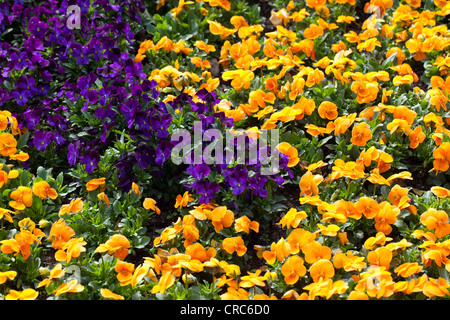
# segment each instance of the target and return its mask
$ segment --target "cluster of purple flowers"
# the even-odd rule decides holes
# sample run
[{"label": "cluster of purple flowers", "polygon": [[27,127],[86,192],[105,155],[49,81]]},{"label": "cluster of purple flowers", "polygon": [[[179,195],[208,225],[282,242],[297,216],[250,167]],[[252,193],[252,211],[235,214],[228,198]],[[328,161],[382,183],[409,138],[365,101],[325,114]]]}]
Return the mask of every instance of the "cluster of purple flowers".
[{"label": "cluster of purple flowers", "polygon": [[[288,165],[289,159],[284,153],[277,153],[279,161],[277,173],[269,174],[262,174],[263,160],[255,163],[254,159],[250,159],[250,153],[245,151],[245,158],[237,163],[233,153],[229,154],[225,152],[222,157],[220,164],[207,164],[206,158],[202,157],[202,163],[195,163],[194,158],[194,154],[190,154],[191,158],[190,165],[185,169],[191,178],[189,182],[184,183],[185,187],[194,194],[197,194],[200,203],[207,204],[219,194],[223,198],[226,192],[238,196],[245,193],[244,200],[246,201],[256,197],[266,198],[268,193],[267,186],[272,182],[281,188],[286,180],[282,177],[286,175],[292,178],[293,174]],[[275,147],[265,144],[261,146],[258,142],[250,137],[245,138],[244,145],[235,137],[230,144],[238,153],[241,148],[247,151],[253,148],[254,143],[257,149],[256,158],[262,160],[264,155],[268,158],[274,155]],[[214,121],[208,121],[207,118],[201,118],[203,135],[212,127]],[[209,143],[203,143],[202,147],[203,151],[215,141],[213,140]],[[226,123],[232,125],[232,123],[227,121]],[[220,119],[219,123],[224,123]]]},{"label": "cluster of purple flowers", "polygon": [[[134,51],[133,47],[134,30],[137,30],[140,23],[140,13],[144,11],[143,0],[119,0],[112,4],[107,0],[68,0],[32,1],[25,4],[21,0],[10,1],[0,3],[0,30],[2,38],[0,45],[0,106],[11,111],[18,118],[21,128],[27,128],[31,134],[28,143],[30,147],[42,152],[53,142],[55,150],[66,150],[69,165],[74,165],[78,160],[85,165],[88,172],[93,172],[99,159],[98,148],[107,142],[106,137],[107,131],[114,126],[115,117],[120,113],[120,105],[127,103],[131,96],[143,100],[150,100],[144,92],[152,89],[152,84],[148,81],[140,63],[134,63],[128,51]],[[82,138],[77,139],[77,132],[71,117],[78,112],[85,112],[89,109],[94,109],[95,116],[100,120],[103,129],[100,133],[98,128],[77,128],[85,131]],[[70,29],[67,22],[68,18],[67,8],[72,5],[78,6],[80,10],[80,29]],[[91,138],[86,139],[86,132]]]},{"label": "cluster of purple flowers", "polygon": [[[266,175],[262,175],[258,164],[253,166],[238,164],[234,166],[225,165],[214,165],[214,170],[211,170],[211,165],[203,164],[193,164],[188,168],[186,172],[193,176],[195,180],[189,183],[185,183],[186,188],[197,195],[200,203],[206,204],[216,197],[220,190],[223,192],[221,196],[230,192],[235,195],[245,194],[244,200],[249,200],[255,197],[259,197],[266,198],[268,191],[267,186],[270,181],[274,181],[278,187],[283,187],[284,179],[280,174]],[[287,166],[286,156],[280,153],[280,173],[288,173],[291,178],[293,174]],[[221,175],[225,179],[216,179]]]}]

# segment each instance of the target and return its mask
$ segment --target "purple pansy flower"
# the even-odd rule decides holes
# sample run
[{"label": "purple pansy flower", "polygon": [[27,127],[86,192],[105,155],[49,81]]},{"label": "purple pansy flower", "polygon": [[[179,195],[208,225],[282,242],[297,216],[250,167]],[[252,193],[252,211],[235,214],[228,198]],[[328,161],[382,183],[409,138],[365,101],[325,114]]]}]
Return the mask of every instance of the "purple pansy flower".
[{"label": "purple pansy flower", "polygon": [[14,53],[11,54],[10,58],[12,62],[14,65],[14,69],[16,70],[20,70],[28,66],[29,61],[28,63],[27,52],[25,51],[23,51],[18,54],[14,52]]},{"label": "purple pansy flower", "polygon": [[77,43],[72,47],[72,55],[77,58],[76,63],[79,65],[89,64],[89,59],[88,55],[87,48],[83,47]]},{"label": "purple pansy flower", "polygon": [[61,146],[65,144],[66,142],[66,141],[62,135],[59,131],[54,131],[52,137],[53,141],[57,143],[57,145]]},{"label": "purple pansy flower", "polygon": [[30,18],[28,26],[29,31],[34,35],[39,38],[43,38],[43,37],[45,33],[48,29],[48,25],[44,22],[39,20],[39,18],[35,16],[34,16]]},{"label": "purple pansy flower", "polygon": [[78,159],[79,155],[80,142],[79,141],[75,141],[77,142],[70,143],[68,147],[67,159],[68,159],[70,166],[76,165],[75,164]]},{"label": "purple pansy flower", "polygon": [[199,201],[199,202],[203,204],[207,204],[211,201],[210,200],[214,198],[216,193],[218,192],[220,188],[218,184],[215,182],[211,182],[203,180],[193,182],[192,186],[200,196]]},{"label": "purple pansy flower", "polygon": [[15,99],[17,104],[21,106],[24,106],[27,102],[29,97],[30,99],[31,95],[30,91],[26,90],[22,90],[24,91],[13,91],[12,96],[13,99]]},{"label": "purple pansy flower", "polygon": [[170,124],[172,120],[172,116],[167,113],[165,113],[160,116],[154,117],[151,121],[151,126],[153,131],[156,131],[156,135],[158,138],[162,138],[166,137],[170,134],[169,133],[167,129]]},{"label": "purple pansy flower", "polygon": [[156,155],[155,162],[160,166],[162,166],[166,160],[170,158],[171,154],[172,145],[171,144],[169,141],[161,141],[157,148],[156,149]]},{"label": "purple pansy flower", "polygon": [[195,178],[199,180],[200,180],[207,177],[209,174],[211,170],[209,166],[205,164],[201,163],[203,164],[191,164],[186,170],[187,173],[191,175]]},{"label": "purple pansy flower", "polygon": [[45,151],[47,147],[51,142],[51,138],[52,134],[51,132],[46,132],[39,130],[38,130],[34,132],[33,143],[36,148],[41,151]]}]

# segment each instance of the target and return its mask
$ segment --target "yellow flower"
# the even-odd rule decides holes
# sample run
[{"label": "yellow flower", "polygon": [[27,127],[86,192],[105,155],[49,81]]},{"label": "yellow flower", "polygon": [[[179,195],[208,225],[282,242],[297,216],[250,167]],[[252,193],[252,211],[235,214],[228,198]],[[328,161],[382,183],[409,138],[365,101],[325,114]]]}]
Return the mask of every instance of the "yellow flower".
[{"label": "yellow flower", "polygon": [[310,275],[314,282],[325,281],[326,281],[331,278],[335,275],[335,270],[332,263],[329,260],[325,259],[319,259],[311,265],[310,270]]},{"label": "yellow flower", "polygon": [[419,272],[423,269],[423,266],[421,266],[417,263],[403,263],[403,264],[399,266],[394,270],[396,273],[404,278],[410,277],[410,276]]},{"label": "yellow flower", "polygon": [[257,272],[251,273],[253,272],[246,272],[249,274],[246,276],[242,276],[240,280],[242,281],[239,283],[240,287],[247,288],[255,286],[255,285],[260,286],[265,286],[264,280],[265,281],[266,280],[266,276],[260,276],[261,272],[261,270],[259,269],[255,271]]},{"label": "yellow flower", "polygon": [[229,0],[208,0],[210,1],[206,1],[212,6],[218,6],[228,11],[231,9],[231,4]]},{"label": "yellow flower", "polygon": [[431,188],[431,191],[432,193],[440,198],[445,198],[450,197],[450,190],[447,189],[442,187],[435,186]]},{"label": "yellow flower", "polygon": [[297,228],[302,220],[304,220],[307,216],[306,212],[304,211],[297,211],[297,209],[293,208],[291,208],[281,219],[277,224],[281,224],[282,228]]},{"label": "yellow flower", "polygon": [[120,295],[114,293],[110,290],[105,288],[101,288],[100,290],[100,294],[101,294],[103,298],[107,299],[116,300],[124,300],[124,297]]},{"label": "yellow flower", "polygon": [[68,263],[70,262],[71,258],[78,258],[81,253],[86,251],[86,248],[84,247],[87,243],[82,239],[84,238],[75,238],[71,239],[64,245],[62,249],[58,250],[55,254],[55,259],[58,261],[65,261]]},{"label": "yellow flower", "polygon": [[47,181],[40,181],[33,184],[33,192],[34,194],[42,199],[46,199],[48,197],[53,200],[57,198],[58,194],[56,193],[55,189],[51,188]]},{"label": "yellow flower", "polygon": [[104,178],[101,178],[93,179],[86,183],[86,187],[87,191],[91,191],[95,190],[100,187],[102,188],[104,187],[106,178],[102,177]]},{"label": "yellow flower", "polygon": [[326,236],[331,236],[333,237],[337,235],[337,233],[340,229],[340,227],[336,225],[332,224],[326,226],[320,225],[322,224],[317,224],[317,226],[320,230],[316,231]]},{"label": "yellow flower", "polygon": [[37,288],[39,288],[45,285],[45,287],[47,287],[51,284],[54,279],[58,279],[62,277],[65,273],[65,271],[62,267],[61,263],[58,263],[50,272],[49,277],[46,279],[45,279],[38,284]]},{"label": "yellow flower", "polygon": [[372,138],[372,134],[369,126],[366,122],[362,122],[355,126],[353,127],[352,134],[351,143],[358,146],[365,146],[368,141]]},{"label": "yellow flower", "polygon": [[371,38],[357,45],[357,49],[361,52],[363,50],[365,50],[369,52],[374,51],[377,46],[380,47],[381,47],[381,43],[376,39],[378,38]]},{"label": "yellow flower", "polygon": [[259,231],[259,223],[256,221],[252,221],[245,215],[244,215],[235,220],[235,230],[238,232],[244,232],[249,233],[250,228],[251,229],[258,233]]},{"label": "yellow flower", "polygon": [[34,300],[37,298],[38,294],[34,289],[29,288],[22,291],[10,290],[9,294],[7,296],[6,294],[5,300]]},{"label": "yellow flower", "polygon": [[175,278],[173,274],[171,273],[164,273],[161,277],[158,283],[152,288],[151,293],[154,294],[159,292],[160,294],[164,294],[164,292],[174,284],[175,280]]},{"label": "yellow flower", "polygon": [[25,210],[25,208],[30,207],[31,207],[33,201],[32,196],[33,196],[32,189],[23,186],[19,186],[18,188],[10,193],[10,196],[13,200],[9,202],[9,205],[13,208],[17,210]]},{"label": "yellow flower", "polygon": [[281,273],[283,274],[286,284],[290,285],[294,284],[298,281],[300,277],[303,277],[306,273],[306,266],[305,268],[303,259],[298,256],[294,256],[290,257],[286,260],[281,268]]},{"label": "yellow flower", "polygon": [[55,295],[55,296],[59,296],[66,293],[78,293],[83,291],[84,290],[84,286],[80,284],[78,284],[78,280],[76,279],[74,279],[70,281],[71,282],[61,284],[58,288],[51,292],[56,294]]},{"label": "yellow flower", "polygon": [[214,52],[216,51],[216,48],[212,45],[206,44],[204,41],[198,40],[194,43],[194,47],[195,46],[201,50],[207,52],[205,53]]},{"label": "yellow flower", "polygon": [[239,69],[237,70],[227,71],[222,74],[222,77],[224,81],[232,80],[230,85],[238,91],[242,90],[243,88],[247,90],[250,86],[251,81],[254,77],[254,73],[250,70],[247,70]]},{"label": "yellow flower", "polygon": [[365,258],[363,257],[355,256],[351,251],[347,251],[347,253],[345,254],[341,252],[337,253],[334,257],[333,260],[333,264],[336,269],[344,268],[345,272],[350,272],[356,270],[356,271],[360,271],[366,267],[366,263],[364,262]]},{"label": "yellow flower", "polygon": [[162,212],[160,210],[156,205],[156,201],[154,199],[150,198],[145,198],[144,200],[143,207],[147,210],[151,209],[151,210],[156,212],[158,215]]},{"label": "yellow flower", "polygon": [[0,136],[0,153],[4,156],[9,156],[15,154],[17,151],[16,146],[17,148],[17,141],[12,134],[8,133],[1,133]]},{"label": "yellow flower", "polygon": [[219,23],[220,22],[208,20],[209,28],[210,32],[215,35],[219,35],[221,39],[224,39],[233,34],[238,30],[234,29],[230,29],[223,26]]},{"label": "yellow flower", "polygon": [[194,199],[194,197],[193,199],[187,190],[183,195],[184,196],[179,195],[177,196],[175,206],[174,204],[175,209],[179,207],[180,209],[187,206],[189,202],[193,201]]},{"label": "yellow flower", "polygon": [[231,254],[235,252],[236,252],[238,256],[243,256],[247,251],[247,249],[242,238],[238,236],[237,237],[233,237],[225,238],[222,243],[222,247],[227,253]]},{"label": "yellow flower", "polygon": [[59,215],[62,215],[71,213],[75,213],[79,212],[83,209],[84,203],[81,198],[71,199],[70,203],[62,206],[61,207],[59,211]]},{"label": "yellow flower", "polygon": [[100,244],[95,251],[97,253],[101,253],[108,252],[108,254],[112,255],[120,260],[124,260],[125,258],[128,254],[128,250],[130,247],[130,243],[128,239],[124,236],[120,234],[115,234],[112,236],[104,244]]},{"label": "yellow flower", "polygon": [[17,272],[13,271],[7,271],[3,272],[0,272],[0,284],[1,284],[5,283],[7,279],[12,280],[17,276]]}]

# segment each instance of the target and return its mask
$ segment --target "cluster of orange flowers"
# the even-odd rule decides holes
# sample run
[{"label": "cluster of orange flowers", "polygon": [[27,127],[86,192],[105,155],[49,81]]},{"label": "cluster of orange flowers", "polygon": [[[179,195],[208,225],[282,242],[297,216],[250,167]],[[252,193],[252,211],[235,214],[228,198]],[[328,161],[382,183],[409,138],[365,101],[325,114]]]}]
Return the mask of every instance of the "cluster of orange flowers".
[{"label": "cluster of orange flowers", "polygon": [[[449,67],[449,58],[435,53],[447,50],[450,44],[446,25],[436,25],[436,18],[450,13],[448,2],[435,0],[436,11],[424,10],[420,11],[421,1],[408,1],[393,10],[393,1],[373,1],[366,2],[365,11],[374,14],[364,22],[361,33],[352,30],[344,34],[343,40],[331,46],[334,57],[325,55],[319,60],[315,58],[318,42],[321,38],[355,21],[354,17],[341,15],[334,22],[327,21],[331,14],[326,1],[307,1],[307,9],[291,0],[286,7],[278,11],[273,11],[270,20],[277,30],[263,34],[262,25],[249,25],[243,16],[233,16],[230,20],[231,29],[216,21],[208,21],[210,32],[224,41],[220,51],[220,63],[225,71],[220,76],[238,91],[249,89],[255,81],[255,72],[261,69],[264,88],[252,89],[248,95],[248,103],[223,101],[219,109],[237,121],[251,117],[264,121],[260,129],[273,129],[280,121],[284,123],[295,120],[301,120],[306,115],[310,116],[316,110],[316,103],[320,106],[317,111],[321,118],[330,121],[324,128],[312,123],[307,124],[308,132],[314,135],[321,135],[333,132],[343,134],[356,121],[370,121],[376,118],[384,122],[386,112],[394,116],[383,134],[405,133],[410,141],[410,148],[415,149],[427,139],[426,128],[432,128],[431,136],[439,146],[444,137],[450,135],[440,115],[427,111],[418,119],[416,112],[406,105],[396,106],[387,104],[393,90],[388,88],[391,83],[394,87],[413,85],[420,81],[409,63],[404,63],[406,56],[412,54],[415,61],[430,60],[439,69],[440,75],[431,77],[430,89],[425,92],[415,86],[414,91],[420,99],[428,98],[430,106],[438,112],[447,109],[450,79],[446,77]],[[188,82],[203,82],[200,86],[212,91],[219,86],[219,78],[212,78],[208,70],[211,66],[209,60],[193,55],[190,62],[203,71],[202,77],[190,75],[189,71],[181,72],[177,60],[175,67],[169,66],[154,70],[150,78],[156,80],[162,88],[170,84],[170,78],[175,79],[174,85],[177,89],[193,93],[192,87],[187,87]],[[343,114],[345,107],[326,100],[320,101],[305,97],[305,88],[309,92],[314,87],[323,85],[325,77],[344,85],[348,84],[355,96],[357,104],[365,104],[366,108],[358,114],[353,115]],[[393,79],[386,70],[364,73],[354,72],[358,63],[352,59],[352,44],[360,52],[373,52],[385,39],[396,44],[387,48],[386,59],[395,55],[397,64],[389,68],[395,72]],[[154,45],[151,40],[142,42],[137,61],[142,60],[147,50],[183,51],[187,55],[193,53],[192,49],[186,49],[184,41],[175,43],[164,36]],[[367,123],[359,123],[354,126],[351,143],[358,146],[365,146],[374,133]],[[309,9],[314,9],[317,16],[301,34],[290,28],[312,16]],[[207,54],[219,49],[202,41],[195,41],[195,47]],[[447,161],[436,158],[434,171],[448,171]],[[339,5],[355,6],[356,1],[337,1]],[[441,157],[443,148],[437,148],[435,157]],[[381,102],[374,106],[369,105],[380,98],[382,91]],[[386,19],[388,9],[392,14],[392,19]],[[225,10],[230,10],[228,5],[219,5]],[[301,60],[302,53],[309,61]],[[433,128],[428,124],[433,121]]]},{"label": "cluster of orange flowers", "polygon": [[[431,187],[430,203],[415,204],[416,196],[401,182],[414,179],[409,171],[388,174],[394,166],[394,158],[384,150],[393,136],[408,138],[405,148],[417,151],[422,144],[433,143],[431,174],[446,173],[450,168],[450,118],[446,113],[450,95],[450,39],[447,25],[437,25],[437,18],[450,15],[450,1],[434,0],[435,11],[422,9],[422,0],[406,0],[395,8],[393,0],[369,0],[364,11],[373,15],[362,24],[361,32],[344,31],[340,42],[329,44],[330,52],[323,52],[323,40],[356,21],[351,15],[334,16],[331,9],[341,6],[353,8],[356,0],[307,0],[304,8],[297,2],[291,0],[285,8],[272,12],[270,19],[276,30],[264,33],[262,25],[250,25],[243,16],[235,15],[228,21],[208,21],[209,32],[222,43],[220,48],[201,40],[190,43],[172,40],[165,36],[156,41],[148,40],[141,43],[135,61],[143,62],[146,56],[162,55],[173,52],[180,58],[165,66],[152,70],[149,79],[155,80],[160,89],[171,88],[194,95],[197,89],[217,90],[221,81],[227,81],[240,100],[224,99],[215,107],[237,122],[242,120],[259,124],[246,130],[257,138],[259,130],[300,124],[313,139],[347,136],[358,152],[354,158],[338,158],[330,162],[301,163],[298,147],[283,141],[276,148],[289,157],[289,168],[306,170],[299,180],[299,207],[290,209],[276,222],[287,234],[266,246],[247,247],[246,234],[259,232],[260,223],[216,203],[193,205],[195,200],[187,191],[176,198],[174,208],[187,213],[165,228],[153,240],[151,253],[139,264],[126,261],[132,247],[131,241],[117,231],[105,243],[96,244],[94,253],[114,259],[114,277],[119,287],[144,288],[151,284],[150,294],[163,294],[180,281],[190,285],[194,274],[204,272],[213,273],[215,285],[222,289],[220,299],[368,299],[421,294],[429,298],[450,296],[450,284],[444,276],[450,269],[450,223],[447,211],[450,190],[441,186]],[[28,217],[17,220],[18,229],[13,237],[0,241],[1,254],[29,259],[33,249],[46,239],[54,250],[56,266],[43,272],[43,279],[34,289],[10,290],[5,299],[37,299],[40,288],[47,288],[55,282],[61,283],[52,294],[81,293],[86,288],[76,279],[64,281],[68,267],[87,252],[88,244],[65,219],[86,209],[89,203],[74,197],[69,203],[61,206],[47,233],[42,230],[51,223],[42,219],[38,226]],[[12,224],[19,213],[26,213],[37,198],[55,200],[60,196],[47,180],[35,179],[31,185],[14,188],[7,196],[9,209],[0,207],[0,219]],[[18,150],[16,136],[22,134],[14,117],[7,111],[0,111],[0,154],[12,161],[27,161],[28,155]],[[345,200],[326,193],[329,188],[371,184],[375,195],[349,194]],[[253,248],[264,266],[242,275],[239,265],[228,262],[233,258],[248,255]],[[99,204],[111,206],[106,191],[106,178],[94,178],[86,184],[86,191],[96,193]],[[425,61],[435,71],[426,90],[419,88],[421,79],[412,66]],[[11,164],[0,164],[0,188],[18,178],[21,172]],[[331,102],[323,93],[326,87],[352,95],[352,99]],[[181,1],[170,12],[178,20],[182,11],[195,5],[193,1]],[[207,0],[208,6],[230,11],[233,4],[227,0]],[[142,207],[160,215],[161,210],[153,198],[143,198]],[[214,62],[208,55],[217,51],[219,58],[216,63],[225,71],[218,78],[211,74]],[[395,229],[408,218],[417,222],[414,230],[403,230],[400,238]],[[0,271],[0,285],[16,279],[17,271]],[[122,295],[102,287],[99,294],[106,299],[125,299]],[[374,58],[379,69],[365,70],[358,65]],[[200,236],[205,228],[214,236],[207,243]],[[285,292],[257,291],[256,288],[285,288]],[[385,195],[375,197],[376,186],[384,187]],[[139,186],[133,182],[132,191],[142,198]],[[327,165],[331,170],[327,176],[320,170]],[[403,93],[408,96],[400,102],[395,98]],[[382,59],[376,58],[379,50],[385,50]],[[419,101],[413,109],[408,99]],[[351,113],[345,104],[350,100],[353,108]],[[209,10],[201,7],[201,15],[206,16]],[[159,0],[158,9],[165,5],[165,0]],[[176,96],[168,94],[164,101],[169,101]],[[301,31],[296,28],[301,23],[307,25]],[[368,237],[357,236],[358,229]]]},{"label": "cluster of orange flowers", "polygon": [[[416,149],[430,137],[435,141],[433,168],[437,173],[449,170],[450,160],[450,144],[446,140],[450,133],[446,127],[450,119],[440,113],[447,110],[450,79],[447,75],[450,61],[448,56],[438,54],[449,49],[450,40],[446,25],[436,25],[436,18],[450,14],[450,4],[446,1],[434,1],[436,11],[420,10],[422,1],[408,1],[393,9],[394,2],[387,0],[371,0],[366,3],[365,12],[374,14],[363,24],[361,33],[352,30],[344,34],[342,41],[331,45],[332,53],[316,60],[318,42],[323,36],[355,21],[355,17],[341,15],[334,21],[329,21],[330,9],[326,0],[307,0],[307,8],[300,8],[296,2],[290,1],[286,8],[272,12],[270,20],[277,30],[263,34],[260,25],[250,26],[242,16],[233,16],[229,27],[216,21],[209,21],[210,32],[224,41],[220,53],[220,63],[224,70],[221,76],[237,91],[249,92],[247,103],[223,100],[218,109],[236,121],[253,117],[263,121],[260,129],[273,129],[281,122],[282,126],[289,122],[301,120],[317,111],[320,118],[329,122],[323,126],[308,122],[305,126],[308,133],[315,137],[329,134],[342,135],[351,130],[350,144],[365,148],[372,140],[380,126],[373,128],[370,123],[374,120],[387,123],[377,143],[381,146],[388,144],[389,135],[404,134],[408,139],[410,149]],[[413,215],[418,215],[408,189],[393,182],[412,178],[408,171],[393,174],[386,178],[382,174],[389,171],[394,160],[392,156],[373,145],[361,151],[355,162],[336,159],[328,178],[312,172],[328,164],[322,161],[310,164],[300,182],[300,204],[316,206],[322,217],[316,231],[310,232],[298,227],[309,218],[304,210],[290,209],[279,223],[282,227],[293,228],[288,238],[272,244],[269,250],[262,250],[260,256],[271,266],[278,260],[282,265],[281,272],[286,283],[292,285],[309,274],[314,283],[302,288],[309,292],[299,295],[294,291],[284,294],[284,298],[313,298],[317,296],[328,298],[336,294],[347,293],[349,299],[390,297],[397,292],[411,293],[422,292],[429,297],[446,295],[449,284],[443,278],[435,279],[424,276],[411,278],[435,261],[440,268],[448,256],[446,242],[435,242],[447,235],[448,217],[445,211],[431,208],[420,215],[420,220],[426,231],[418,229],[412,235],[418,239],[425,237],[422,266],[415,262],[407,262],[390,271],[392,258],[411,245],[406,239],[386,245],[392,238],[387,238],[403,209]],[[320,184],[325,187],[341,178],[391,187],[386,200],[380,203],[366,195],[354,201],[340,200],[329,203],[320,198]],[[323,245],[326,237],[338,237],[342,246],[348,243],[345,232],[339,232],[344,223],[366,219],[373,221],[378,234],[365,242],[366,256],[356,256],[352,251],[333,253],[331,248]],[[365,107],[358,113],[345,114],[345,107],[333,101],[315,99],[313,94],[309,94],[314,87],[322,88],[325,79],[332,81],[333,85],[348,86],[354,95],[356,103]],[[363,73],[356,71],[358,64],[352,51],[371,54],[384,47],[387,40],[395,45],[388,46],[385,58],[396,58],[388,69]],[[409,63],[404,62],[410,55],[414,61],[429,60],[439,71],[440,75],[431,77],[429,90],[425,91],[414,85],[421,81]],[[412,86],[417,99],[427,99],[429,108],[419,114],[406,103],[395,105],[392,96],[400,88]],[[337,269],[343,269],[348,272],[359,271],[351,277],[357,284],[349,294],[349,284],[341,280],[331,281]],[[278,148],[289,157],[290,166],[295,167],[300,161],[296,148],[284,141]],[[233,284],[226,298],[249,298],[244,288]],[[233,238],[224,242],[223,249],[230,253],[244,254],[229,247],[242,248],[242,241]],[[299,23],[312,16],[311,8],[317,16],[301,33],[291,30]],[[202,70],[210,68],[208,60],[193,57],[191,61]],[[160,239],[173,240],[179,232],[174,228],[167,228]],[[261,286],[274,275],[269,273],[254,282]],[[253,87],[259,70],[264,84],[259,88]],[[335,1],[340,5],[355,5],[356,1]],[[437,195],[443,198],[446,189],[442,187]],[[217,50],[211,45],[205,52]],[[398,282],[398,277],[412,279]],[[370,173],[364,172],[371,166]]]}]

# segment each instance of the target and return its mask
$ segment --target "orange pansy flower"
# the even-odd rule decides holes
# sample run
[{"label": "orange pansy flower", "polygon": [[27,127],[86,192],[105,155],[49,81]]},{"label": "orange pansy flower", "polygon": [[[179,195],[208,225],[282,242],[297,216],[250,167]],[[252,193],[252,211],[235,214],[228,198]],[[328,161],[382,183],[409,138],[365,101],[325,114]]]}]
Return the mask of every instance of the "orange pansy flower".
[{"label": "orange pansy flower", "polygon": [[394,270],[396,273],[404,278],[410,277],[410,276],[415,274],[419,272],[423,269],[423,266],[422,266],[417,263],[403,263]]},{"label": "orange pansy flower", "polygon": [[450,287],[450,285],[444,278],[440,277],[437,280],[432,278],[431,278],[424,284],[423,289],[423,294],[428,297],[442,297],[450,295],[450,293],[447,288]]},{"label": "orange pansy flower", "polygon": [[317,195],[318,195],[318,186],[323,180],[323,176],[321,175],[314,175],[309,171],[307,171],[302,177],[300,183],[299,183],[301,191],[300,195],[305,194],[306,196]]},{"label": "orange pansy flower", "polygon": [[304,263],[303,259],[298,256],[294,256],[290,257],[286,260],[281,268],[281,273],[283,274],[286,284],[291,285],[295,284],[298,280],[299,278],[304,276],[306,273],[306,268],[303,263]]},{"label": "orange pansy flower", "polygon": [[114,293],[110,290],[105,288],[101,288],[100,291],[101,296],[106,299],[115,300],[123,300],[126,299],[122,296]]},{"label": "orange pansy flower", "polygon": [[376,251],[371,251],[369,252],[367,257],[367,261],[373,265],[371,266],[385,267],[387,271],[388,270],[393,256],[391,250],[385,247],[380,247],[375,250]]},{"label": "orange pansy flower", "polygon": [[315,240],[316,236],[317,235],[301,228],[297,228],[292,230],[286,240],[289,243],[290,247],[290,253],[292,254],[296,254],[301,250],[302,250],[305,245]]},{"label": "orange pansy flower", "polygon": [[95,190],[100,187],[102,187],[106,184],[105,183],[106,178],[103,177],[103,178],[92,179],[86,183],[86,187],[87,191],[91,191]]},{"label": "orange pansy flower", "polygon": [[125,286],[131,283],[132,275],[135,269],[135,265],[134,264],[125,262],[121,260],[117,260],[115,267],[115,271],[117,272],[117,278],[122,286]]},{"label": "orange pansy flower", "polygon": [[158,215],[162,212],[160,210],[156,205],[156,201],[154,199],[150,198],[145,198],[143,204],[144,209],[148,210],[151,209],[151,210],[156,212]]},{"label": "orange pansy flower", "polygon": [[18,188],[10,193],[10,197],[14,200],[9,202],[9,205],[13,208],[17,210],[25,210],[26,207],[31,207],[32,203],[32,198],[33,194],[32,189],[23,186],[19,186]]},{"label": "orange pansy flower", "polygon": [[450,190],[447,189],[442,187],[435,186],[431,188],[431,191],[432,193],[440,198],[445,198],[450,197]]},{"label": "orange pansy flower", "polygon": [[55,253],[55,259],[58,261],[65,261],[68,263],[70,262],[71,258],[78,258],[81,253],[86,251],[85,247],[84,247],[87,243],[82,239],[84,238],[73,238],[64,244],[63,248],[59,250]]},{"label": "orange pansy flower", "polygon": [[217,233],[224,228],[227,228],[231,226],[234,221],[234,213],[230,210],[228,210],[225,206],[221,206],[214,209],[209,216],[215,229]]},{"label": "orange pansy flower", "polygon": [[353,127],[352,134],[351,143],[358,146],[365,146],[368,141],[372,138],[372,134],[369,126],[366,122],[362,122],[356,126]]},{"label": "orange pansy flower", "polygon": [[50,271],[49,277],[46,279],[45,279],[38,284],[37,288],[39,288],[45,285],[45,287],[47,287],[52,283],[54,279],[58,279],[65,275],[65,271],[62,267],[62,265],[63,264],[59,263]]},{"label": "orange pansy flower", "polygon": [[331,249],[328,247],[323,245],[317,241],[313,241],[308,243],[302,248],[302,252],[304,253],[305,257],[305,261],[310,264],[312,264],[322,259],[330,260],[331,258]]},{"label": "orange pansy flower", "polygon": [[17,148],[17,141],[11,133],[1,133],[0,136],[0,153],[4,156],[9,156],[15,154],[17,151],[16,146]]},{"label": "orange pansy flower", "polygon": [[332,120],[336,119],[338,116],[337,106],[333,102],[327,101],[325,101],[321,103],[318,109],[318,112],[321,118],[325,119]]},{"label": "orange pansy flower", "polygon": [[425,140],[426,136],[422,129],[422,127],[418,126],[413,130],[409,132],[408,137],[410,143],[409,147],[413,149],[417,148],[421,143]]},{"label": "orange pansy flower", "polygon": [[189,202],[193,201],[194,199],[194,197],[193,199],[187,190],[186,192],[184,192],[183,196],[179,195],[177,196],[175,206],[174,204],[174,208],[178,208],[179,207],[180,209],[187,206]]},{"label": "orange pansy flower", "polygon": [[375,226],[376,230],[382,232],[386,235],[388,235],[391,233],[392,229],[391,225],[395,223],[397,220],[397,216],[400,211],[400,209],[396,207],[391,206],[391,204],[385,201],[385,202],[381,203],[380,206],[380,210],[375,218]]},{"label": "orange pansy flower", "polygon": [[437,171],[437,173],[439,172],[443,172],[448,170],[450,166],[450,143],[448,142],[443,142],[439,147],[434,150],[433,151],[433,156],[435,160],[433,162],[433,170]]},{"label": "orange pansy flower", "polygon": [[53,223],[48,237],[49,241],[52,241],[52,247],[55,249],[62,249],[64,245],[75,233],[73,229],[69,226],[68,227],[63,219],[59,219],[57,222]]},{"label": "orange pansy flower", "polygon": [[259,223],[256,221],[252,221],[245,215],[244,215],[235,220],[235,230],[238,232],[244,232],[249,233],[250,228],[251,229],[258,233],[259,231]]},{"label": "orange pansy flower", "polygon": [[84,205],[84,203],[81,198],[71,199],[70,203],[62,206],[61,207],[59,211],[59,215],[69,214],[72,213],[76,213],[82,210]]},{"label": "orange pansy flower", "polygon": [[5,300],[35,300],[38,296],[38,292],[33,289],[29,288],[22,291],[11,290],[8,292],[10,293],[5,296]]},{"label": "orange pansy flower", "polygon": [[273,265],[277,258],[279,261],[283,261],[290,253],[290,244],[283,238],[281,238],[277,243],[273,242],[272,243],[270,249],[270,251],[264,251],[263,253],[263,257],[266,261],[268,264]]},{"label": "orange pansy flower", "polygon": [[298,156],[298,150],[290,144],[286,142],[281,142],[277,147],[277,148],[281,154],[282,153],[289,157],[288,167],[293,167],[297,165],[299,163],[300,159]]},{"label": "orange pansy flower", "polygon": [[438,210],[431,208],[424,213],[420,216],[420,222],[424,225],[430,230],[434,230],[434,232],[437,238],[441,238],[449,234],[450,234],[450,227],[449,218],[447,214],[444,210]]},{"label": "orange pansy flower", "polygon": [[238,256],[243,256],[247,251],[247,249],[242,238],[238,236],[237,237],[225,238],[222,243],[222,247],[227,253],[231,254],[235,252],[236,252]]},{"label": "orange pansy flower", "polygon": [[215,52],[216,50],[216,48],[212,45],[206,44],[204,41],[198,40],[194,43],[194,47],[195,46],[201,50],[206,52],[207,54],[211,52]]},{"label": "orange pansy flower", "polygon": [[310,275],[314,282],[325,281],[331,278],[335,275],[335,270],[333,266],[332,262],[326,259],[319,259],[311,265],[310,270]]},{"label": "orange pansy flower", "polygon": [[371,198],[367,197],[361,197],[355,204],[355,209],[362,214],[368,219],[373,219],[378,213],[380,209],[380,206],[377,201]]},{"label": "orange pansy flower", "polygon": [[131,245],[128,239],[124,236],[120,234],[113,234],[104,244],[100,244],[95,251],[100,253],[107,252],[120,260],[124,260],[128,254],[128,250]]},{"label": "orange pansy flower", "polygon": [[40,181],[33,184],[33,192],[34,194],[42,199],[46,199],[48,197],[53,200],[57,198],[58,195],[55,189],[51,188],[47,181]]},{"label": "orange pansy flower", "polygon": [[75,279],[71,281],[70,282],[61,284],[58,288],[51,292],[56,293],[55,296],[59,296],[65,293],[76,293],[81,292],[84,290],[84,286],[83,286],[80,284],[78,284],[78,280],[76,279]]},{"label": "orange pansy flower", "polygon": [[107,204],[109,207],[110,203],[109,198],[107,196],[104,192],[102,192],[97,195],[97,197],[99,202],[103,202]]}]

